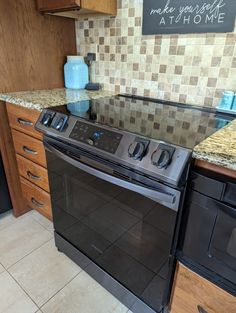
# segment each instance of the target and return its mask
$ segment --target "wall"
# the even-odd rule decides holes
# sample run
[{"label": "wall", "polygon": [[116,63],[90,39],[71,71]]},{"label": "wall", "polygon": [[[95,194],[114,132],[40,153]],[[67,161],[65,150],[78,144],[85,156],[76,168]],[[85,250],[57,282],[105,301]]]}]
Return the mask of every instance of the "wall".
[{"label": "wall", "polygon": [[98,60],[93,67],[93,80],[104,84],[104,88],[123,93],[130,93],[203,106],[217,106],[223,90],[236,90],[236,32],[227,34],[209,34],[146,36],[141,35],[142,12],[143,0],[118,0],[118,14],[115,18],[80,21],[76,22],[77,40],[77,49],[79,54],[84,55],[88,52],[97,52]]},{"label": "wall", "polygon": [[0,92],[16,91],[38,89],[61,87],[64,85],[63,78],[63,66],[66,55],[76,53],[75,34],[75,28],[73,20],[57,17],[43,16],[36,11],[36,0],[7,0],[9,1],[0,0],[0,36],[1,40],[0,49]]}]

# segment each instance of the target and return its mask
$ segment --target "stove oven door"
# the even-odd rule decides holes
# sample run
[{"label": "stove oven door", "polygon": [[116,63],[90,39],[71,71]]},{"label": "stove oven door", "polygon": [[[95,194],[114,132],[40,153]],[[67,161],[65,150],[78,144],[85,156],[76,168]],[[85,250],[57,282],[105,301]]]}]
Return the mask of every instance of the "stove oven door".
[{"label": "stove oven door", "polygon": [[172,245],[180,196],[180,192],[156,182],[152,188],[148,188],[145,184],[131,182],[127,177],[107,165],[80,154],[77,150],[69,153],[60,147],[45,143],[47,156],[49,177],[52,201],[54,227],[57,233],[124,286],[135,295],[140,298],[158,313],[164,303],[164,296],[168,288],[168,281],[172,267],[170,260],[172,253]]}]

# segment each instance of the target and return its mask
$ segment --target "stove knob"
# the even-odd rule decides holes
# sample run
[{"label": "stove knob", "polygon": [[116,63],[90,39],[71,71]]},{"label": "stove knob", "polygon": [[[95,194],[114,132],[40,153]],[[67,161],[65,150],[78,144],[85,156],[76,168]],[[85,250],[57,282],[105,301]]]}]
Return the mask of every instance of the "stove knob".
[{"label": "stove knob", "polygon": [[49,127],[53,118],[54,114],[50,113],[45,113],[42,119],[41,124],[45,126]]},{"label": "stove knob", "polygon": [[136,142],[132,143],[129,147],[128,151],[129,155],[129,157],[134,159],[137,160],[141,159],[144,155],[145,151],[145,145],[141,142]]},{"label": "stove knob", "polygon": [[159,149],[155,151],[152,156],[152,164],[160,169],[165,168],[170,164],[171,160],[171,155],[169,151],[167,150],[166,150]]}]

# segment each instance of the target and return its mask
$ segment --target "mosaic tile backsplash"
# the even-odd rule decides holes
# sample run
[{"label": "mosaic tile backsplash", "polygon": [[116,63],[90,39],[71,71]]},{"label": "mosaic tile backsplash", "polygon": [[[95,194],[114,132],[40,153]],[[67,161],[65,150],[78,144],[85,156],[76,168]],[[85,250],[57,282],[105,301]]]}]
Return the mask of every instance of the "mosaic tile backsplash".
[{"label": "mosaic tile backsplash", "polygon": [[97,52],[97,60],[91,68],[93,81],[103,84],[104,88],[119,93],[127,93],[202,106],[217,106],[224,90],[236,90],[236,26],[233,33],[223,34],[202,34],[142,36],[142,16],[143,0],[118,0],[118,15],[114,18],[96,18],[76,22],[77,40],[77,46],[78,54],[85,55],[89,52]]}]

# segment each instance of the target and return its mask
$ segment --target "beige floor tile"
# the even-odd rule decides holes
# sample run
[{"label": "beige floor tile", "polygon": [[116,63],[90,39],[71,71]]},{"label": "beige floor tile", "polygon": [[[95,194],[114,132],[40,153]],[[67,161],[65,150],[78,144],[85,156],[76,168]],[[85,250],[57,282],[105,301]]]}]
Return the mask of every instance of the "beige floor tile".
[{"label": "beige floor tile", "polygon": [[18,285],[10,275],[6,272],[5,272],[1,274],[0,275],[0,312],[3,313],[35,313],[38,309],[34,303],[32,301]]},{"label": "beige floor tile", "polygon": [[33,210],[26,214],[29,216],[39,223],[40,224],[49,231],[51,232],[55,232],[54,231],[53,223],[42,215],[36,211],[34,210]]},{"label": "beige floor tile", "polygon": [[57,294],[44,306],[40,309],[45,313],[100,313],[126,313],[128,309],[102,287],[94,280],[88,275],[84,272],[82,272],[74,279],[64,288]]},{"label": "beige floor tile", "polygon": [[11,225],[7,227],[0,231],[0,262],[4,267],[8,268],[12,265],[31,252],[42,245],[44,243],[48,241],[52,238],[52,234],[43,227],[38,223],[29,217],[20,218],[20,219]]},{"label": "beige floor tile", "polygon": [[36,303],[40,307],[77,275],[81,270],[79,266],[78,266],[62,253],[59,253],[56,248],[53,239],[14,265],[8,270],[11,274],[27,293]]},{"label": "beige floor tile", "polygon": [[18,219],[14,217],[12,213],[12,211],[9,211],[5,213],[0,215],[0,231],[10,225],[16,222],[17,220]]}]

